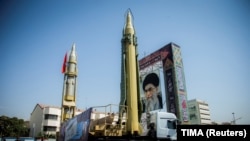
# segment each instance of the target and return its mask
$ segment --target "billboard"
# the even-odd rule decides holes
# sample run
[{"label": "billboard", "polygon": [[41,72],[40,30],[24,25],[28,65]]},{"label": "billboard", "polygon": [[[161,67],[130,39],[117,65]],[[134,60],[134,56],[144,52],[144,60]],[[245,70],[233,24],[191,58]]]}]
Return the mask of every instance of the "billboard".
[{"label": "billboard", "polygon": [[[174,113],[177,117],[177,118],[185,122],[189,120],[188,112],[186,107],[187,101],[186,87],[184,74],[182,58],[181,54],[181,50],[179,46],[173,43],[169,43],[163,47],[139,60],[139,64],[141,83],[141,87],[144,87],[143,86],[143,81],[147,75],[151,73],[155,73],[160,77],[162,89],[161,94],[162,94],[163,108],[164,109],[166,108],[168,113],[169,112]],[[146,101],[147,97],[148,96],[144,93],[148,90],[144,88],[142,88],[141,91],[141,95],[142,103]],[[145,108],[144,113],[145,111],[146,113],[147,109]],[[149,108],[149,110],[152,109],[154,108]],[[146,107],[146,106],[146,104],[143,106]],[[161,71],[160,73],[158,72]]]},{"label": "billboard", "polygon": [[166,90],[167,106],[167,110],[168,108],[167,112],[168,111],[175,114],[176,116],[177,114],[176,98],[175,92],[175,88],[174,85],[173,76],[172,69],[169,69],[165,71],[165,84]]},{"label": "billboard", "polygon": [[59,139],[61,141],[67,141],[71,140],[78,141],[88,141],[88,131],[90,122],[90,118],[92,110],[92,108],[89,108],[89,109],[78,115],[74,117],[63,123],[62,124],[60,128]]},{"label": "billboard", "polygon": [[174,66],[173,68],[175,73],[174,77],[175,81],[176,91],[178,101],[177,102],[179,108],[178,109],[178,117],[183,123],[187,123],[189,120],[189,116],[187,108],[187,98],[186,87],[184,73],[182,58],[181,54],[181,50],[179,46],[175,45],[173,45],[172,48],[173,60]]},{"label": "billboard", "polygon": [[187,122],[189,119],[188,114],[187,103],[186,96],[182,94],[179,94],[179,102],[181,106],[181,112],[180,110],[181,113],[182,121]]},{"label": "billboard", "polygon": [[163,104],[161,87],[160,80],[159,70],[153,70],[155,71],[151,71],[146,74],[142,75],[140,80],[141,96],[143,110],[143,114],[145,112],[149,112],[154,110],[158,110],[163,108]]}]

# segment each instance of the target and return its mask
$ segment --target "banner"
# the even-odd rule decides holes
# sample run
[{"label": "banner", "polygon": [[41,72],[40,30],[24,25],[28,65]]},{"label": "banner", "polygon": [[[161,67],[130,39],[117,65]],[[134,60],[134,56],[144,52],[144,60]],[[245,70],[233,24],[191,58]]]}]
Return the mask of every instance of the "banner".
[{"label": "banner", "polygon": [[169,69],[165,71],[165,80],[166,78],[165,82],[167,102],[167,106],[168,110],[167,111],[175,114],[176,116],[177,114],[176,99],[175,89],[174,85],[173,76],[172,69]]},{"label": "banner", "polygon": [[63,123],[60,129],[60,136],[59,140],[62,141],[67,141],[71,140],[78,141],[88,141],[88,131],[90,122],[90,118],[92,110],[92,108],[89,108],[89,109],[78,115],[68,120],[67,122]]},{"label": "banner", "polygon": [[159,69],[154,71],[149,72],[143,76],[142,75],[141,84],[141,94],[143,109],[143,113],[145,112],[149,112],[154,110],[158,110],[163,108],[163,102],[161,88],[159,73]]}]

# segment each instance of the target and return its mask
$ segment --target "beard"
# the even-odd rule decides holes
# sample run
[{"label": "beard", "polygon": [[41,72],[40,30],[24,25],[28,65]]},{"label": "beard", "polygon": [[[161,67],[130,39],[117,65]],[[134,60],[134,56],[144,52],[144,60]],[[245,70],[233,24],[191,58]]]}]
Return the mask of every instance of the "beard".
[{"label": "beard", "polygon": [[149,112],[150,111],[158,109],[159,108],[158,104],[159,106],[158,101],[158,99],[157,94],[153,94],[152,97],[148,98],[146,102],[147,111]]}]

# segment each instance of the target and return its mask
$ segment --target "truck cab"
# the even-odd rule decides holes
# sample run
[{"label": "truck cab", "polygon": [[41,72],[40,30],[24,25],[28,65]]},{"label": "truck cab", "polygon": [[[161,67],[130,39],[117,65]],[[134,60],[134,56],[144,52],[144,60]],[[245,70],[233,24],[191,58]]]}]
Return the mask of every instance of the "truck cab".
[{"label": "truck cab", "polygon": [[164,140],[168,139],[172,141],[177,140],[177,134],[176,130],[177,126],[177,119],[175,115],[176,114],[165,112],[153,111],[146,114],[147,122],[147,129],[144,128],[144,135],[146,135],[150,137],[150,138],[159,139],[159,140],[164,139]]}]

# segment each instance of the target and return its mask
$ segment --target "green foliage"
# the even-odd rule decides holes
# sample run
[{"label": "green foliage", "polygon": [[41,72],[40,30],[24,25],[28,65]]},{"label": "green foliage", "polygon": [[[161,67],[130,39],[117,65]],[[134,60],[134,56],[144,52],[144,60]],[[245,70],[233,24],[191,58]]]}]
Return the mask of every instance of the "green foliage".
[{"label": "green foliage", "polygon": [[26,128],[25,121],[23,119],[19,119],[16,117],[12,117],[12,118],[5,116],[1,116],[0,119],[0,135],[4,136],[19,137],[23,136],[27,136],[29,135],[29,131],[27,126]]},{"label": "green foliage", "polygon": [[44,134],[43,132],[39,132],[37,137],[35,138],[39,139],[44,138],[46,139],[51,138],[55,139],[56,137],[56,135],[54,134]]}]

